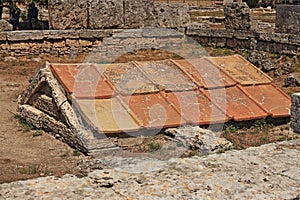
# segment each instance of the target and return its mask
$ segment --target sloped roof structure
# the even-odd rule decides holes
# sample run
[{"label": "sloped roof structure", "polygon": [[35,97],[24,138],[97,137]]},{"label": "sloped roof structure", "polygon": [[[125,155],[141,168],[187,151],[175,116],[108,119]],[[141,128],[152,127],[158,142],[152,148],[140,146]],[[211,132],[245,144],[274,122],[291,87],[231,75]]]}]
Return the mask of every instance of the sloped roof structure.
[{"label": "sloped roof structure", "polygon": [[19,109],[21,116],[36,126],[54,132],[56,136],[85,152],[106,147],[107,143],[94,133],[115,134],[182,126],[187,124],[198,125],[207,125],[232,121],[243,121],[259,119],[268,117],[277,118],[290,117],[291,98],[275,86],[272,79],[239,55],[223,57],[206,57],[188,60],[169,60],[156,61],[102,64],[87,63],[79,64],[45,64],[31,80],[31,83],[19,98]]}]

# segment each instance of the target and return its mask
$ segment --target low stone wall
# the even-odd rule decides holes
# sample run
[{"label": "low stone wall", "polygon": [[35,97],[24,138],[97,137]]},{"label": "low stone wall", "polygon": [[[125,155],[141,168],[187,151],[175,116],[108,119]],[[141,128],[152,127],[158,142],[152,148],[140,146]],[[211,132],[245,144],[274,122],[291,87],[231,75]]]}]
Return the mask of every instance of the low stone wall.
[{"label": "low stone wall", "polygon": [[[0,55],[3,57],[7,56],[46,55],[52,55],[56,56],[63,55],[72,55],[80,53],[86,53],[90,52],[105,41],[112,48],[123,48],[123,46],[137,46],[153,48],[162,46],[166,43],[174,43],[180,43],[181,39],[186,36],[190,37],[199,42],[200,44],[215,47],[242,48],[291,55],[300,55],[300,35],[285,34],[279,33],[271,33],[248,31],[228,30],[222,29],[218,30],[214,29],[196,29],[192,28],[184,29],[180,29],[181,32],[171,31],[157,31],[157,29],[120,29],[92,30],[88,29],[82,30],[70,30],[16,31],[0,32]],[[109,54],[109,51],[105,53]]]}]

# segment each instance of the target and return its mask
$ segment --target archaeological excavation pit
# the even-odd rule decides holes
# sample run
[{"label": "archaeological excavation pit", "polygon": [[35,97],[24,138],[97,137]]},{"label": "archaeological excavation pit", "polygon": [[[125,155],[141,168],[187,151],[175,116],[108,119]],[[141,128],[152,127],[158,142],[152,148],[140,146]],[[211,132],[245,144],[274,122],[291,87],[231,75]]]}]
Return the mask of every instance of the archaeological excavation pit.
[{"label": "archaeological excavation pit", "polygon": [[172,60],[103,64],[84,63],[78,64],[63,64],[47,63],[42,66],[30,80],[30,84],[22,93],[19,98],[18,111],[21,117],[39,129],[43,129],[73,147],[87,154],[92,154],[103,151],[115,150],[117,148],[107,139],[111,136],[126,134],[130,137],[149,131],[158,131],[167,128],[173,128],[187,125],[206,126],[231,122],[241,122],[265,118],[278,119],[288,119],[290,115],[291,100],[289,96],[275,86],[272,79],[242,57],[237,55],[222,57],[203,57],[198,59],[184,60]]}]

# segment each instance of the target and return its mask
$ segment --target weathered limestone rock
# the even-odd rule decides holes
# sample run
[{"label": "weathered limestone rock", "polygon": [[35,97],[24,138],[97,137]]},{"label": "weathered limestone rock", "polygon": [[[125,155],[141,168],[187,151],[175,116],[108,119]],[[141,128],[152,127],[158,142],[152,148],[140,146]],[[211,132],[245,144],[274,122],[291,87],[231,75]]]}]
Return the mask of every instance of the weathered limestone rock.
[{"label": "weathered limestone rock", "polygon": [[179,28],[182,27],[188,27],[190,23],[190,17],[188,13],[189,8],[187,4],[178,4],[158,3],[160,4],[155,4],[153,13],[154,13],[156,22],[155,27]]},{"label": "weathered limestone rock", "polygon": [[292,99],[291,116],[291,128],[292,128],[294,132],[299,133],[300,133],[300,93],[296,93],[292,95]]},{"label": "weathered limestone rock", "polygon": [[179,142],[185,147],[189,149],[199,151],[200,154],[208,154],[222,152],[226,150],[230,149],[233,147],[232,143],[224,138],[220,138],[220,133],[216,133],[209,130],[203,129],[199,127],[195,126],[185,126],[187,127],[174,128],[170,128],[165,130],[165,134],[174,136],[174,139]]},{"label": "weathered limestone rock", "polygon": [[233,2],[235,3],[230,4],[226,4],[224,7],[225,21],[225,25],[226,29],[241,30],[250,30],[251,28],[251,19],[250,10],[248,6],[245,2],[241,3]]},{"label": "weathered limestone rock", "polygon": [[88,4],[87,0],[49,0],[48,6],[49,12],[49,19],[50,29],[60,30],[69,29],[81,29],[88,28]]},{"label": "weathered limestone rock", "polygon": [[153,12],[154,4],[153,0],[125,0],[124,3],[124,26],[130,28],[141,28],[146,27],[153,26],[154,20]]},{"label": "weathered limestone rock", "polygon": [[0,22],[0,31],[11,31],[13,28],[12,24],[11,24],[7,21],[3,19],[1,19]]},{"label": "weathered limestone rock", "polygon": [[89,0],[89,9],[88,7],[89,15],[89,27],[93,29],[110,28],[122,28],[124,23],[124,10],[123,1],[117,0]]},{"label": "weathered limestone rock", "polygon": [[287,78],[285,80],[285,86],[299,86],[300,84],[300,73],[293,73],[289,74]]},{"label": "weathered limestone rock", "polygon": [[300,32],[300,5],[287,5],[280,4],[276,5],[276,32],[294,34],[299,34]]},{"label": "weathered limestone rock", "polygon": [[[0,185],[0,195],[2,199],[14,199],[18,200],[29,199],[143,199],[147,200],[172,199],[215,199],[219,200],[228,199],[277,199],[296,200],[300,198],[300,175],[299,171],[300,161],[299,157],[300,149],[300,140],[270,144],[241,151],[229,151],[225,153],[210,155],[203,157],[195,157],[183,159],[173,159],[166,161],[161,161],[153,159],[139,158],[123,158],[112,155],[106,158],[101,158],[101,162],[97,162],[94,168],[105,168],[102,170],[97,170],[90,173],[85,177],[80,178],[72,175],[66,175],[60,178],[54,177],[45,177],[31,180],[8,183]],[[105,167],[106,161],[116,163],[117,166],[112,166]],[[92,165],[88,164],[87,168]]]}]

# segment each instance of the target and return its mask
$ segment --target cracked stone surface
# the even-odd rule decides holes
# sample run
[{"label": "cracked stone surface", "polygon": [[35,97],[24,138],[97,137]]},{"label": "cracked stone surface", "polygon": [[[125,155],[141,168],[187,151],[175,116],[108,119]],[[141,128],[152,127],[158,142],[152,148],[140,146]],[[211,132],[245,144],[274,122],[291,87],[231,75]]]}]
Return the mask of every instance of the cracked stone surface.
[{"label": "cracked stone surface", "polygon": [[203,157],[195,157],[183,159],[173,159],[166,161],[159,161],[148,158],[123,158],[114,156],[103,158],[103,161],[106,165],[103,170],[97,170],[90,173],[87,177],[80,178],[70,175],[66,175],[61,178],[51,177],[47,177],[5,184],[0,185],[0,195],[1,199],[66,199],[70,198],[74,199],[284,199],[291,200],[300,198],[300,140],[293,141],[270,144],[259,147],[254,147],[241,151],[231,151],[221,154],[216,154]]}]

